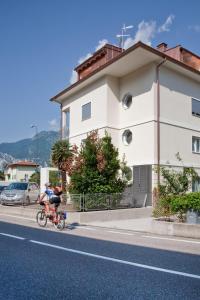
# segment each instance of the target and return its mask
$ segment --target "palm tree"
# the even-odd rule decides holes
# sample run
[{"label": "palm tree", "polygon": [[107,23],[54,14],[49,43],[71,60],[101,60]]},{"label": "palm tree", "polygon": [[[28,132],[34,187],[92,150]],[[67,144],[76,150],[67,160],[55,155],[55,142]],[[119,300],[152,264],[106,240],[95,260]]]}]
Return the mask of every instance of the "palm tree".
[{"label": "palm tree", "polygon": [[67,173],[69,168],[70,168],[73,157],[73,149],[68,140],[60,140],[56,142],[55,143],[52,147],[51,152],[51,160],[52,164],[58,168],[61,172],[62,178],[62,187],[64,193],[66,190],[67,179],[66,176],[66,171]]}]

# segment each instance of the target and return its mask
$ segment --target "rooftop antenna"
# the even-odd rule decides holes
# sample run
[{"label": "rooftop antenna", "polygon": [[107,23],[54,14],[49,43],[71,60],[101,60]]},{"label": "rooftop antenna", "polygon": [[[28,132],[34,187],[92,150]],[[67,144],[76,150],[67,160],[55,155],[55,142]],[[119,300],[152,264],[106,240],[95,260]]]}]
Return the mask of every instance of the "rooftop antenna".
[{"label": "rooftop antenna", "polygon": [[122,49],[123,52],[124,50],[124,37],[128,37],[131,35],[129,34],[125,34],[128,29],[132,29],[134,26],[132,25],[126,26],[124,23],[123,26],[121,30],[121,34],[117,34],[116,36],[119,40],[119,47],[123,48]]}]

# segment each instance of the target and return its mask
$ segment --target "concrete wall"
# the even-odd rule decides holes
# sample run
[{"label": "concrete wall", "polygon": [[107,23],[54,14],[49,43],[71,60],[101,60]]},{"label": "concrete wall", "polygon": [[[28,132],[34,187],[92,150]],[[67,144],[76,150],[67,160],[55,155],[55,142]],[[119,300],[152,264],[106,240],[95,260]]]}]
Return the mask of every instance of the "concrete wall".
[{"label": "concrete wall", "polygon": [[186,237],[191,238],[195,238],[199,239],[200,237],[200,225],[196,224],[177,223],[169,222],[162,221],[152,220],[150,231],[151,232],[156,234],[173,236]]}]

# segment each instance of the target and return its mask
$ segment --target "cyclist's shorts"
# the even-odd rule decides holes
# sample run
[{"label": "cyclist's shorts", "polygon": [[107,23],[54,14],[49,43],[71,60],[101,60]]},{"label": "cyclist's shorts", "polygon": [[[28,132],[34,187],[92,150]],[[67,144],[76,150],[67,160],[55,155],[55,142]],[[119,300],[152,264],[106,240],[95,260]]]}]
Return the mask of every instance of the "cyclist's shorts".
[{"label": "cyclist's shorts", "polygon": [[61,201],[60,197],[53,197],[49,199],[49,203],[52,204],[56,205],[54,206],[57,207],[60,205]]}]

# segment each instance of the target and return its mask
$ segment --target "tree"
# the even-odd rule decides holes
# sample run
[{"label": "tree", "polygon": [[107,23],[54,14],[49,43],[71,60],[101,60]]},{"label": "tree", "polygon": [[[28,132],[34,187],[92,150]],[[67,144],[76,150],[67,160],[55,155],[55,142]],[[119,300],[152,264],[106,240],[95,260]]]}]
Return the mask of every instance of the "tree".
[{"label": "tree", "polygon": [[126,183],[126,179],[119,177],[120,165],[120,161],[118,157],[118,151],[112,143],[111,138],[106,132],[105,136],[103,138],[99,138],[97,131],[94,131],[89,134],[84,142],[81,146],[80,151],[77,151],[74,157],[74,162],[71,166],[70,174],[71,178],[70,188],[70,192],[75,194],[86,193],[119,193],[123,191],[125,187]]},{"label": "tree", "polygon": [[70,144],[68,140],[59,140],[52,146],[51,155],[51,161],[53,165],[54,166],[55,166],[61,171],[62,179],[62,187],[63,191],[66,191],[66,186],[67,182],[66,177],[66,172],[67,174],[70,169],[73,161],[73,152],[74,150]]},{"label": "tree", "polygon": [[36,182],[39,186],[40,184],[40,172],[36,172],[34,173],[30,176],[30,177],[29,181],[32,182]]}]

